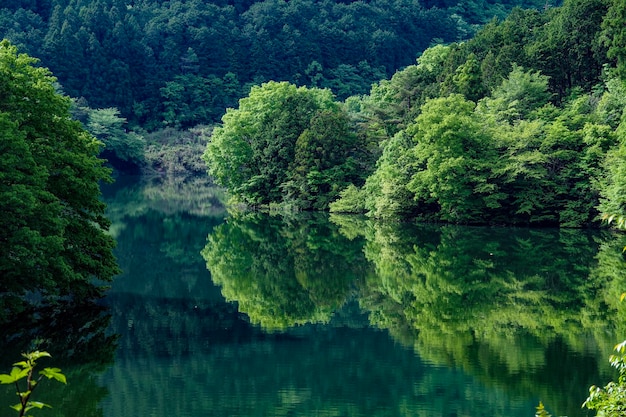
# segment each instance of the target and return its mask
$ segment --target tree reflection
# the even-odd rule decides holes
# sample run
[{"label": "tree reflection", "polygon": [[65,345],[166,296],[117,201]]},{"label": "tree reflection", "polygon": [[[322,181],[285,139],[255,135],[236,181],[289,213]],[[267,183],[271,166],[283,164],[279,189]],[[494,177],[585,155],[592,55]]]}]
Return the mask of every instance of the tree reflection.
[{"label": "tree reflection", "polygon": [[626,306],[619,304],[619,294],[626,288],[624,259],[619,253],[624,243],[608,232],[559,229],[476,228],[447,225],[423,225],[377,222],[357,217],[330,215],[331,225],[322,217],[288,219],[257,214],[232,216],[210,234],[203,254],[213,279],[227,299],[239,302],[239,310],[266,329],[283,329],[308,322],[326,322],[349,299],[355,299],[373,326],[388,330],[395,339],[415,349],[422,358],[432,363],[463,370],[489,386],[503,388],[517,396],[533,393],[561,414],[578,415],[589,385],[610,377],[611,368],[602,365],[616,342],[615,333],[624,330]]},{"label": "tree reflection", "polygon": [[333,312],[342,306],[350,296],[351,290],[364,272],[365,263],[359,242],[347,239],[339,234],[336,226],[329,223],[323,215],[304,215],[289,219],[251,214],[230,217],[227,222],[219,226],[209,235],[207,244],[202,253],[215,283],[220,286],[225,299],[238,302],[240,311],[245,312],[251,320],[267,329],[282,329],[299,324],[315,322],[328,322]]},{"label": "tree reflection", "polygon": [[[331,219],[345,228],[348,235],[359,229],[366,235],[365,255],[377,272],[369,276],[359,298],[362,308],[369,311],[371,323],[386,328],[399,340],[414,347],[422,357],[436,363],[459,367],[489,383],[503,384],[513,391],[538,393],[560,410],[575,415],[586,395],[587,382],[598,377],[597,358],[592,358],[598,350],[610,352],[619,319],[616,301],[614,282],[623,280],[616,273],[615,240],[607,236],[576,230],[549,230],[482,228],[447,226],[367,223],[359,226],[340,218]],[[553,399],[555,392],[566,394]]]}]

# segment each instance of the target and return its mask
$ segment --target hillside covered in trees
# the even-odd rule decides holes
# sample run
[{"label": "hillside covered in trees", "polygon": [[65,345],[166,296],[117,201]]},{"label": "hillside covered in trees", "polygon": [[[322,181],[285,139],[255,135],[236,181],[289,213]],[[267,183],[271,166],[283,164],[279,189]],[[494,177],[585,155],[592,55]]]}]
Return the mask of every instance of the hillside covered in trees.
[{"label": "hillside covered in trees", "polygon": [[[600,212],[624,214],[623,171],[623,113],[626,101],[624,86],[624,15],[626,6],[618,0],[566,0],[563,6],[542,11],[515,9],[504,21],[492,20],[467,41],[431,46],[411,65],[373,86],[369,94],[347,98],[333,120],[351,120],[352,130],[318,119],[327,117],[329,106],[319,106],[303,119],[298,116],[302,93],[294,89],[289,92],[278,84],[266,83],[224,116],[223,126],[215,129],[205,154],[210,173],[244,203],[254,205],[278,203],[306,209],[329,206],[332,212],[362,212],[377,218],[399,217],[474,224],[527,224],[577,227],[594,223]],[[282,145],[274,149],[265,138],[279,137]],[[335,164],[327,164],[339,148],[344,155]],[[333,185],[351,183],[340,193]],[[308,91],[308,101],[317,94],[314,87]]]},{"label": "hillside covered in trees", "polygon": [[469,38],[479,25],[497,16],[504,17],[514,6],[545,7],[545,0],[425,0],[374,0],[370,1],[310,0],[214,0],[16,0],[0,5],[0,37],[7,37],[24,52],[40,59],[58,78],[65,93],[93,109],[114,108],[133,125],[152,130],[164,127],[188,128],[197,125],[218,122],[227,107],[236,106],[238,98],[246,95],[251,86],[272,80],[332,89],[339,99],[368,92],[372,83],[391,76],[395,71],[414,62],[416,56],[434,42],[451,42]]},{"label": "hillside covered in trees", "polygon": [[565,0],[561,6],[544,2],[432,1],[383,0],[346,2],[297,0],[288,2],[268,0],[262,2],[25,0],[1,11],[0,26],[4,35],[52,69],[65,93],[74,98],[72,112],[104,146],[102,155],[138,166],[148,159],[157,170],[174,171],[183,166],[196,173],[205,170],[200,157],[205,142],[209,142],[204,156],[210,175],[238,201],[254,206],[280,205],[298,208],[365,213],[374,218],[411,218],[473,224],[522,224],[580,226],[592,224],[600,213],[625,214],[626,198],[623,194],[625,78],[625,5],[620,0]]}]

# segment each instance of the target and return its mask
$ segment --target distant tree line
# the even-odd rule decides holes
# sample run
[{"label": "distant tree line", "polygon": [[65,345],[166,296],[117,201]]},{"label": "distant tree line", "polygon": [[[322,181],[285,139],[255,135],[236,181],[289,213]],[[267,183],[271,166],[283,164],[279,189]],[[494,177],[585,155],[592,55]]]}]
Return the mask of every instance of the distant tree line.
[{"label": "distant tree line", "polygon": [[338,98],[367,93],[372,83],[391,76],[397,70],[414,62],[415,57],[434,42],[452,42],[470,37],[477,26],[496,16],[504,17],[513,6],[544,7],[546,0],[513,0],[505,2],[489,0],[456,1],[380,0],[367,1],[311,0],[213,0],[16,0],[0,6],[0,38],[6,37],[22,51],[37,58],[56,75],[65,93],[94,109],[117,108],[130,125],[153,130],[165,127],[185,128],[218,122],[227,107],[236,106],[238,98],[246,95],[251,86],[272,80],[332,89]]}]

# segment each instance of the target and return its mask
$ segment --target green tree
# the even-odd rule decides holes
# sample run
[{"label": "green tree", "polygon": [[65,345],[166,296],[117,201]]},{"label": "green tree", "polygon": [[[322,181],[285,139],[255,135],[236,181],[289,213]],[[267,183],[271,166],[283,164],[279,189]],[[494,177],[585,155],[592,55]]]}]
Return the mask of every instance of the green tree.
[{"label": "green tree", "polygon": [[294,198],[297,204],[304,208],[324,209],[328,207],[329,202],[336,198],[340,190],[344,189],[348,184],[360,182],[357,162],[352,154],[356,146],[357,137],[351,130],[346,113],[340,112],[324,111],[313,117],[308,128],[296,140],[294,160],[289,169],[292,180],[283,186],[288,195],[284,199]]},{"label": "green tree", "polygon": [[487,91],[483,84],[480,64],[475,54],[474,53],[470,53],[465,63],[457,68],[453,77],[453,81],[456,92],[460,93],[467,99],[475,102],[484,97]]},{"label": "green tree", "polygon": [[484,222],[488,211],[499,207],[502,197],[491,173],[499,162],[493,146],[493,139],[482,127],[481,121],[474,112],[475,105],[460,95],[454,94],[448,97],[431,100],[425,104],[415,123],[407,128],[407,133],[412,136],[415,144],[413,151],[416,169],[407,187],[414,195],[419,204],[435,204],[439,207],[437,215],[442,220],[454,222]]},{"label": "green tree", "polygon": [[115,108],[106,108],[104,109],[94,109],[88,111],[87,130],[104,144],[103,156],[116,158],[121,161],[130,163],[136,165],[140,165],[144,160],[144,152],[145,142],[143,137],[135,132],[125,130],[126,119],[120,116],[119,111]]},{"label": "green tree", "polygon": [[626,21],[626,4],[619,0],[612,0],[602,23],[602,30],[601,40],[608,48],[607,56],[616,60],[617,70],[619,76],[624,83],[626,83],[626,29],[623,22]]},{"label": "green tree", "polygon": [[323,183],[329,179],[341,184],[351,177],[352,171],[347,160],[355,139],[347,127],[348,119],[329,91],[315,88],[297,87],[286,82],[271,82],[253,88],[248,97],[240,100],[239,109],[229,109],[223,119],[223,125],[214,130],[204,155],[210,175],[214,177],[219,185],[225,186],[239,200],[247,204],[260,205],[285,202],[284,190],[289,190],[288,196],[290,201],[309,201],[303,206],[320,208],[325,207],[329,199],[341,190]]},{"label": "green tree", "polygon": [[603,20],[608,8],[608,2],[604,0],[565,0],[560,8],[556,9],[549,13],[550,19],[545,26],[537,28],[535,38],[526,47],[534,67],[540,69],[542,73],[550,77],[551,89],[562,99],[566,97],[572,87],[581,87],[588,89],[599,82],[602,69],[602,64],[606,62],[606,49],[600,41],[600,30]]},{"label": "green tree", "polygon": [[520,66],[513,64],[513,68],[506,79],[494,90],[491,96],[481,101],[479,108],[486,108],[485,112],[493,114],[498,122],[507,122],[512,124],[521,120],[526,120],[531,118],[532,114],[548,103],[551,98],[551,94],[548,90],[548,77],[542,75],[538,72],[526,71]]},{"label": "green tree", "polygon": [[82,128],[79,122],[71,120],[69,112],[70,100],[56,93],[53,84],[55,80],[46,69],[35,67],[36,60],[24,54],[18,54],[17,48],[5,40],[0,43],[0,141],[3,157],[0,163],[0,211],[4,214],[0,222],[0,292],[6,297],[19,297],[29,291],[39,291],[44,295],[73,295],[86,298],[96,297],[101,294],[103,288],[92,285],[93,278],[109,282],[118,270],[112,251],[114,240],[105,233],[109,223],[104,216],[104,204],[100,199],[99,181],[109,179],[109,171],[96,156],[99,151],[99,143]]}]

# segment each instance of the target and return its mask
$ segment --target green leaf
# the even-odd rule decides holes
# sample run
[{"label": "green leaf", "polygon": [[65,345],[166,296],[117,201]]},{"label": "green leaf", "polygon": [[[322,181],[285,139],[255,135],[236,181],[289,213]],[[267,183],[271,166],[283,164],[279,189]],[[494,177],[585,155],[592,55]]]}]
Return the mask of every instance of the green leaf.
[{"label": "green leaf", "polygon": [[26,406],[25,411],[28,411],[34,408],[36,408],[41,409],[45,407],[52,408],[51,406],[42,402],[31,401],[27,403],[27,408]]},{"label": "green leaf", "polygon": [[[30,390],[26,390],[28,391],[21,392],[18,394],[22,399],[27,398],[29,397],[32,391]],[[33,381],[32,381],[33,383],[35,382]]]},{"label": "green leaf", "polygon": [[16,404],[12,406],[9,407],[19,412],[20,411],[22,410],[22,404]]},{"label": "green leaf", "polygon": [[28,369],[21,369],[17,367],[13,367],[10,374],[0,374],[0,384],[11,384],[16,382],[28,375]]},{"label": "green leaf", "polygon": [[56,380],[65,384],[67,383],[65,375],[61,373],[61,369],[57,368],[44,368],[44,369],[40,371],[40,374],[50,379],[54,378]]},{"label": "green leaf", "polygon": [[50,356],[52,355],[45,351],[37,351],[26,354],[23,354],[23,356],[32,361],[36,361],[42,357],[52,357]]}]

